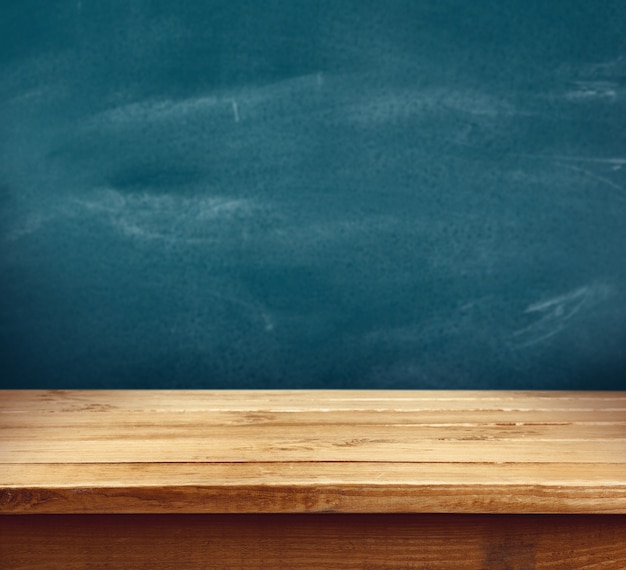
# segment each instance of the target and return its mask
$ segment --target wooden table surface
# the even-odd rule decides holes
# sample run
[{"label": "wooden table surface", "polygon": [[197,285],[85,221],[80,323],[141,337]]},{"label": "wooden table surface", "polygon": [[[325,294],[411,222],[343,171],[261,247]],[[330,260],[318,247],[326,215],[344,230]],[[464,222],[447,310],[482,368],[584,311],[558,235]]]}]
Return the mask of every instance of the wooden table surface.
[{"label": "wooden table surface", "polygon": [[[286,556],[290,544],[310,545],[309,561],[289,559],[288,567],[447,568],[457,554],[465,567],[507,568],[594,568],[626,569],[626,392],[392,391],[1,391],[0,406],[0,554],[22,569],[40,567],[24,558],[27,540],[39,543],[72,532],[74,551],[80,534],[90,546],[104,527],[117,516],[115,528],[127,528],[118,541],[146,541],[152,553],[168,541],[157,530],[173,524],[189,538],[206,536],[207,528],[240,529],[250,545],[270,528],[281,529],[277,548]],[[375,566],[375,538],[370,537],[368,561],[343,557],[326,565],[310,559],[333,550],[305,539],[307,524],[336,538],[357,528],[363,536],[377,536],[386,556]],[[412,532],[420,535],[420,553],[432,549],[427,567],[406,554]],[[555,553],[562,552],[564,536],[571,552],[585,544],[584,566],[573,566]],[[269,538],[265,534],[265,565],[253,565],[260,555],[249,557],[245,567],[281,567],[269,562]],[[445,545],[450,555],[438,567],[434,553]],[[222,551],[222,565],[201,567],[239,567]],[[100,567],[88,558],[69,567]],[[143,532],[131,539],[134,522],[141,520]],[[402,564],[392,556],[399,535]],[[228,556],[239,556],[236,542]],[[429,543],[426,528],[436,534]],[[506,553],[522,564],[515,567]]]}]

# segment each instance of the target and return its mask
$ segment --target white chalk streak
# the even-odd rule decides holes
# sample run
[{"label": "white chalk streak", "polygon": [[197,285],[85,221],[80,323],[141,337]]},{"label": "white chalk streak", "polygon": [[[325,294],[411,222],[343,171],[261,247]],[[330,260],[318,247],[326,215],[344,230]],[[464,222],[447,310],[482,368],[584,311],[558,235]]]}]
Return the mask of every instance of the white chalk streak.
[{"label": "white chalk streak", "polygon": [[284,80],[262,87],[251,88],[245,87],[235,91],[208,93],[199,96],[181,99],[161,98],[153,98],[122,104],[94,116],[89,123],[91,127],[100,128],[104,125],[122,126],[127,124],[178,120],[184,117],[199,115],[207,115],[218,120],[224,116],[225,105],[229,105],[235,123],[241,121],[240,103],[244,102],[247,110],[264,103],[291,99],[294,95],[311,90],[311,82],[316,80],[318,89],[326,81],[325,77],[321,73]]},{"label": "white chalk streak", "polygon": [[365,92],[351,104],[348,113],[348,119],[358,123],[372,124],[409,119],[433,113],[451,113],[470,117],[474,120],[489,124],[495,123],[495,119],[502,119],[519,114],[519,110],[507,101],[482,92],[474,91],[453,91],[441,89],[404,89],[391,92]]},{"label": "white chalk streak", "polygon": [[583,102],[593,100],[608,101],[612,102],[618,99],[618,85],[612,82],[594,81],[588,82],[577,82],[575,89],[568,92],[564,95],[565,99],[578,102]]},{"label": "white chalk streak", "polygon": [[527,313],[532,312],[542,311],[555,306],[561,306],[566,303],[583,298],[588,294],[588,287],[582,287],[570,293],[552,298],[547,300],[532,304],[528,306],[525,312]]},{"label": "white chalk streak", "polygon": [[209,96],[204,96],[180,100],[162,99],[150,99],[119,106],[95,116],[92,122],[98,125],[103,122],[109,124],[128,123],[161,120],[171,120],[187,114],[216,110],[220,101],[217,97]]},{"label": "white chalk streak", "polygon": [[593,173],[586,169],[574,166],[563,164],[559,164],[564,168],[572,171],[581,173],[616,190],[620,191],[620,194],[624,194],[626,191],[623,187],[609,179],[605,177],[597,175]]},{"label": "white chalk streak", "polygon": [[205,243],[219,238],[220,232],[242,218],[251,216],[256,208],[250,200],[217,197],[213,196],[208,197],[200,196],[182,197],[168,194],[155,196],[150,194],[126,195],[114,190],[104,190],[91,199],[74,200],[79,207],[99,217],[124,236],[145,240],[159,240],[167,242]]},{"label": "white chalk streak", "polygon": [[528,325],[511,333],[515,340],[513,344],[517,348],[527,348],[543,342],[555,336],[566,328],[577,314],[584,308],[590,308],[607,298],[610,292],[610,287],[599,284],[581,287],[570,292],[530,304],[525,310],[525,314],[538,314],[539,319]]},{"label": "white chalk streak", "polygon": [[562,162],[572,161],[573,162],[585,162],[602,164],[606,164],[614,166],[621,166],[626,165],[626,158],[608,157],[592,157],[582,156],[562,155],[540,154],[530,154],[518,153],[513,156],[537,159],[550,160]]}]

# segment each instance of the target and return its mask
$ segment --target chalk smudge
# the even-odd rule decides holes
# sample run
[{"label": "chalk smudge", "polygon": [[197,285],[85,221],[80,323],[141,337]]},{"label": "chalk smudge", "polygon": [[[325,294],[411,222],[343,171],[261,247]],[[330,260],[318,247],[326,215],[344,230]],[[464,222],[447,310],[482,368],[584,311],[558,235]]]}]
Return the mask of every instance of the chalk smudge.
[{"label": "chalk smudge", "polygon": [[608,298],[611,293],[611,288],[603,284],[595,284],[581,287],[564,294],[530,304],[524,311],[524,315],[530,315],[537,318],[528,325],[513,332],[512,337],[512,345],[517,349],[527,348],[544,342],[564,331],[583,310],[589,310]]}]

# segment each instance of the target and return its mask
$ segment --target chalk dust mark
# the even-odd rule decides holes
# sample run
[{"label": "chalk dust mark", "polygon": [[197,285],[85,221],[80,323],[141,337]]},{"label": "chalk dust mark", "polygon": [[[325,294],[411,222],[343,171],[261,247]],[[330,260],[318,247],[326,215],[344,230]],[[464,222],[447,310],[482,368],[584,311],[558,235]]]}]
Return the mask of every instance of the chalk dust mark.
[{"label": "chalk dust mark", "polygon": [[264,330],[267,332],[271,332],[274,330],[275,326],[274,320],[270,314],[264,311],[261,311],[260,315],[263,323],[264,325]]},{"label": "chalk dust mark", "polygon": [[592,100],[608,101],[612,102],[618,100],[618,87],[616,83],[604,81],[588,81],[584,82],[575,82],[575,89],[567,92],[563,97],[569,101],[584,102]]},{"label": "chalk dust mark", "polygon": [[209,290],[202,293],[198,291],[198,296],[206,295],[215,299],[225,304],[233,307],[237,307],[249,316],[252,321],[256,321],[262,325],[263,330],[269,333],[275,329],[275,321],[271,314],[262,307],[234,296],[226,294],[216,290]]},{"label": "chalk dust mark", "polygon": [[235,222],[243,219],[250,220],[254,215],[257,206],[249,200],[213,196],[209,197],[192,197],[186,198],[170,194],[157,196],[146,193],[142,195],[124,195],[114,190],[108,190],[89,200],[82,199],[73,201],[79,212],[86,211],[103,220],[123,236],[148,241],[160,241],[165,243],[206,244],[219,240],[224,231],[233,227]]},{"label": "chalk dust mark", "polygon": [[590,285],[579,288],[568,293],[529,304],[523,314],[535,315],[539,318],[527,326],[519,329],[512,333],[514,347],[518,349],[528,348],[541,343],[555,336],[564,330],[581,310],[590,308],[607,298],[611,289],[605,285]]},{"label": "chalk dust mark", "polygon": [[17,225],[5,235],[5,240],[9,242],[14,242],[35,233],[45,225],[53,216],[44,216],[40,214],[34,214],[29,216],[19,225]]},{"label": "chalk dust mark", "polygon": [[126,125],[130,123],[141,123],[147,121],[163,121],[178,120],[181,116],[192,115],[200,113],[204,114],[216,112],[220,109],[219,105],[225,101],[210,95],[179,100],[169,99],[148,99],[131,103],[123,104],[94,115],[87,123],[87,127],[100,129],[103,125],[110,129],[112,125]]},{"label": "chalk dust mark", "polygon": [[622,195],[626,194],[626,189],[620,185],[607,178],[603,176],[598,175],[592,172],[587,169],[579,167],[561,163],[557,161],[557,164],[563,168],[572,171],[581,173],[585,175],[590,178],[595,180],[618,191]]},{"label": "chalk dust mark", "polygon": [[525,312],[527,313],[544,311],[556,306],[558,310],[561,309],[565,303],[575,300],[583,298],[587,295],[588,287],[582,287],[570,293],[552,298],[547,300],[534,303],[528,306]]},{"label": "chalk dust mark", "polygon": [[538,154],[525,154],[517,154],[514,156],[522,157],[560,161],[587,162],[621,166],[626,165],[626,158],[606,157],[590,157],[582,156]]},{"label": "chalk dust mark", "polygon": [[232,109],[235,123],[239,123],[240,121],[240,116],[239,114],[237,102],[234,100],[232,100]]},{"label": "chalk dust mark", "polygon": [[585,66],[582,71],[587,77],[596,78],[618,78],[626,76],[626,59],[622,54],[615,59],[604,62],[598,62]]},{"label": "chalk dust mark", "polygon": [[577,166],[576,163],[590,165],[598,165],[605,166],[613,172],[620,171],[626,164],[626,158],[616,157],[594,157],[557,155],[529,154],[519,153],[512,156],[525,158],[549,161],[563,169],[582,174],[601,183],[605,186],[609,187],[619,192],[621,198],[626,200],[626,188],[607,177],[594,173],[587,167]]}]

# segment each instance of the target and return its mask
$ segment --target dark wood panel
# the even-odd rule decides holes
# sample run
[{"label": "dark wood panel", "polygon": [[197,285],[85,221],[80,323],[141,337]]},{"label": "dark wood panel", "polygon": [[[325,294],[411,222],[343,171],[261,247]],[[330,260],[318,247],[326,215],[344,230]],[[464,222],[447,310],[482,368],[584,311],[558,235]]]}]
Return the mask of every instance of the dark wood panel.
[{"label": "dark wood panel", "polygon": [[0,515],[0,567],[15,570],[51,568],[76,569],[140,568],[203,569],[304,569],[425,569],[432,570],[458,568],[500,570],[563,569],[622,569],[626,567],[626,517],[619,515],[431,515],[62,515]]}]

